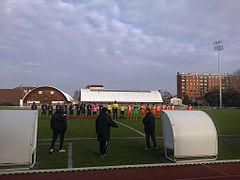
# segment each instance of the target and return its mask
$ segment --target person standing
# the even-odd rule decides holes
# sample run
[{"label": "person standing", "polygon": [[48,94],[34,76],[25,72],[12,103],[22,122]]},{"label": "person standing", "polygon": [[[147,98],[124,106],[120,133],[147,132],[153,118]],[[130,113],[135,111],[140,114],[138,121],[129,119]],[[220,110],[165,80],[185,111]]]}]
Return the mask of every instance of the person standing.
[{"label": "person standing", "polygon": [[102,157],[106,156],[106,152],[110,138],[110,128],[112,127],[117,128],[118,126],[112,119],[111,117],[108,113],[108,109],[105,107],[104,106],[101,112],[96,119],[95,127],[96,127],[97,140],[99,141],[99,152],[101,157]]},{"label": "person standing", "polygon": [[73,118],[74,111],[74,107],[72,103],[70,103],[69,108],[69,118]]},{"label": "person standing", "polygon": [[161,107],[160,104],[157,104],[156,107],[156,118],[160,118]]},{"label": "person standing", "polygon": [[191,104],[188,104],[187,109],[188,110],[193,110],[193,108]]},{"label": "person standing", "polygon": [[112,113],[112,106],[109,102],[107,106],[108,112],[108,114],[111,115]]},{"label": "person standing", "polygon": [[94,102],[92,106],[93,118],[96,118],[97,114],[98,107],[97,106],[96,102]]},{"label": "person standing", "polygon": [[49,118],[51,118],[53,113],[53,107],[51,103],[49,103],[47,108],[48,110],[48,114]]},{"label": "person standing", "polygon": [[139,116],[139,107],[137,103],[135,103],[135,105],[133,107],[133,120],[137,120]]},{"label": "person standing", "polygon": [[120,107],[120,119],[125,119],[125,107],[126,106],[122,105]]},{"label": "person standing", "polygon": [[140,118],[142,119],[145,115],[145,105],[142,103],[141,102],[140,109]]},{"label": "person standing", "polygon": [[47,104],[45,102],[44,105],[43,103],[41,107],[42,113],[42,118],[46,118],[47,108]]},{"label": "person standing", "polygon": [[37,106],[35,102],[33,102],[31,106],[32,111],[33,110],[37,110]]},{"label": "person standing", "polygon": [[80,107],[81,111],[81,113],[80,117],[83,119],[87,118],[86,117],[86,104],[85,103],[81,103]]},{"label": "person standing", "polygon": [[151,148],[150,139],[151,138],[153,145],[154,149],[157,149],[157,147],[155,133],[155,118],[150,109],[148,107],[146,110],[146,114],[142,121],[144,125],[145,137],[146,145],[145,149],[147,150]]},{"label": "person standing", "polygon": [[64,138],[65,132],[67,129],[67,123],[66,116],[67,116],[63,109],[64,108],[58,108],[60,109],[56,109],[56,111],[53,115],[50,121],[50,125],[52,130],[53,136],[52,134],[52,139],[50,148],[50,152],[48,153],[52,154],[54,150],[54,146],[57,139],[58,135],[60,136],[60,141],[59,152],[65,152],[65,150],[63,148]]},{"label": "person standing", "polygon": [[76,105],[76,119],[80,118],[81,109],[80,108],[80,103],[79,103],[77,104]]},{"label": "person standing", "polygon": [[58,102],[56,106],[56,109],[60,109],[61,107],[60,103]]},{"label": "person standing", "polygon": [[99,115],[101,113],[103,106],[103,104],[101,102],[98,106]]},{"label": "person standing", "polygon": [[92,114],[92,106],[89,102],[89,105],[88,103],[86,107],[87,111],[87,118],[91,118]]},{"label": "person standing", "polygon": [[113,118],[117,119],[118,118],[117,114],[118,110],[118,105],[116,101],[114,101],[113,105],[112,103],[113,114]]},{"label": "person standing", "polygon": [[128,115],[128,119],[131,120],[132,118],[132,106],[130,102],[127,106]]},{"label": "person standing", "polygon": [[156,107],[154,103],[151,108],[151,111],[154,117],[156,117]]}]

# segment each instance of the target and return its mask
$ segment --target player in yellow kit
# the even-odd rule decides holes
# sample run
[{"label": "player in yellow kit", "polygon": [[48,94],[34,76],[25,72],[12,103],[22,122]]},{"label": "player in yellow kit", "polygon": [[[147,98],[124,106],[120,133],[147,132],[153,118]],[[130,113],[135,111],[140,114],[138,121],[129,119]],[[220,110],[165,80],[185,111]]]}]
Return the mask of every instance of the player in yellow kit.
[{"label": "player in yellow kit", "polygon": [[123,105],[121,106],[120,107],[120,119],[124,119],[125,117],[125,106]]},{"label": "player in yellow kit", "polygon": [[113,104],[112,104],[113,118],[117,119],[118,118],[117,114],[118,110],[118,105],[116,101],[115,100]]}]

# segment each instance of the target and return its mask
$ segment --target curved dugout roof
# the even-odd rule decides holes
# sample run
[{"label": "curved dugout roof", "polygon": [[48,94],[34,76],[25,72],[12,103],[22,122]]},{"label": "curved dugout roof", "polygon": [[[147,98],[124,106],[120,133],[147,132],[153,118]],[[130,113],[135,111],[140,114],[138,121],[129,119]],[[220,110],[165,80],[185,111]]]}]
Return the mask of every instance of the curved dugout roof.
[{"label": "curved dugout roof", "polygon": [[165,148],[172,149],[174,150],[174,158],[186,158],[207,157],[217,157],[218,153],[218,145],[217,132],[214,124],[212,120],[209,115],[202,111],[186,111],[182,110],[170,111],[165,110],[161,112],[162,121],[163,125],[164,145]]},{"label": "curved dugout roof", "polygon": [[139,103],[143,102],[144,103],[159,103],[163,102],[161,95],[159,91],[136,91],[116,90],[95,90],[85,89],[81,89],[80,96],[80,101],[83,102],[112,102],[116,100],[117,102],[128,103],[128,102]]},{"label": "curved dugout roof", "polygon": [[66,99],[66,100],[70,102],[71,101],[73,101],[73,98],[68,94],[55,87],[49,86],[41,86],[33,89],[29,92],[23,97],[23,102],[25,98],[31,93],[37,90],[44,88],[50,88],[54,89],[58,91],[62,94],[63,94],[63,95]]}]

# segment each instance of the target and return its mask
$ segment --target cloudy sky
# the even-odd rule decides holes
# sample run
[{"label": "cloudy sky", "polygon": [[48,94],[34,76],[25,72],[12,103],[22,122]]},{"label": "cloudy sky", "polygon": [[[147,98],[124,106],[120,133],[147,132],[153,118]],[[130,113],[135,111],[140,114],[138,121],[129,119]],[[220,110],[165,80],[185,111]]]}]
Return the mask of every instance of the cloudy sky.
[{"label": "cloudy sky", "polygon": [[75,89],[85,88],[86,84],[102,84],[108,89],[130,89],[151,90],[166,89],[176,94],[176,72],[201,72],[217,73],[217,55],[213,47],[213,41],[221,39],[224,43],[224,50],[221,55],[222,71],[229,74],[240,67],[240,0],[234,0],[143,0],[0,0],[0,88],[11,88],[21,85],[38,86],[45,85],[54,86],[72,95]]}]

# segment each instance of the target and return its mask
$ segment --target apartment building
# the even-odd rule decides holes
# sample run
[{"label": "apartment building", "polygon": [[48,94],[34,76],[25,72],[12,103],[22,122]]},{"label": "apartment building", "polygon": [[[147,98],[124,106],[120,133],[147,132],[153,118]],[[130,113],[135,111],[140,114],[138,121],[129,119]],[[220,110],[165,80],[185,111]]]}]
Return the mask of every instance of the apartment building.
[{"label": "apartment building", "polygon": [[[218,74],[200,73],[183,73],[177,72],[177,94],[178,98],[183,98],[187,95],[190,100],[198,99],[203,97],[209,92],[219,89],[219,76]],[[232,87],[231,82],[230,84],[232,75],[228,74],[222,74],[222,90],[225,91],[229,90]]]}]

